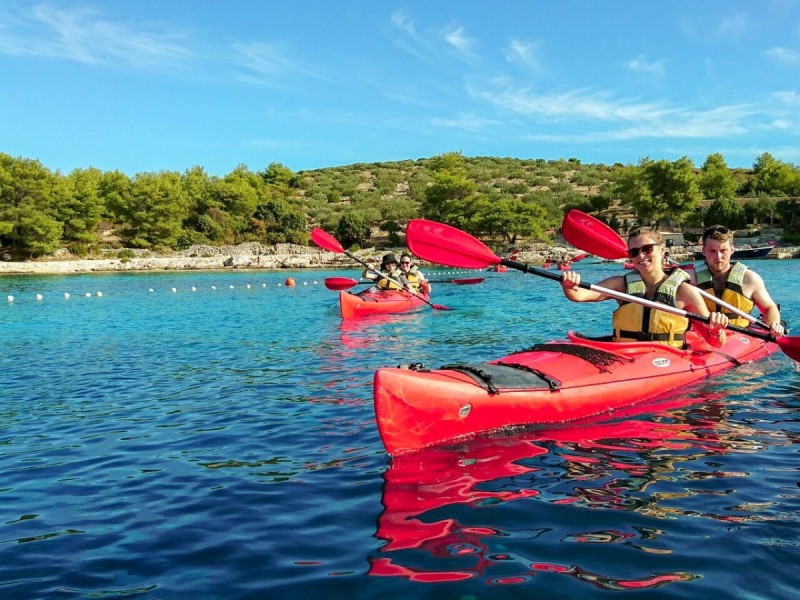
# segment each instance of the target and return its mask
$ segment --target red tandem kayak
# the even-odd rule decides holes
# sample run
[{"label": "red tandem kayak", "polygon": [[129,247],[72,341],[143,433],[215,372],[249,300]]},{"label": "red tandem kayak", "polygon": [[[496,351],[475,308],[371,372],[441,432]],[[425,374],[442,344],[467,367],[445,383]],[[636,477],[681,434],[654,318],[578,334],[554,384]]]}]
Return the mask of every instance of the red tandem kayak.
[{"label": "red tandem kayak", "polygon": [[356,294],[341,290],[339,298],[341,315],[342,319],[348,319],[374,315],[406,312],[424,305],[429,301],[429,296],[421,292],[416,295],[405,291],[387,290],[383,290],[374,292],[368,291]]},{"label": "red tandem kayak", "polygon": [[487,363],[450,365],[428,371],[413,364],[410,368],[383,368],[376,371],[374,378],[374,404],[379,432],[387,451],[393,455],[400,455],[514,426],[562,423],[609,412],[644,401],[671,396],[676,389],[720,373],[740,364],[760,359],[779,350],[778,344],[740,333],[729,332],[724,347],[716,349],[705,343],[696,332],[688,331],[689,349],[684,350],[649,342],[619,343],[587,339],[573,332],[568,332],[568,339],[541,344]]}]

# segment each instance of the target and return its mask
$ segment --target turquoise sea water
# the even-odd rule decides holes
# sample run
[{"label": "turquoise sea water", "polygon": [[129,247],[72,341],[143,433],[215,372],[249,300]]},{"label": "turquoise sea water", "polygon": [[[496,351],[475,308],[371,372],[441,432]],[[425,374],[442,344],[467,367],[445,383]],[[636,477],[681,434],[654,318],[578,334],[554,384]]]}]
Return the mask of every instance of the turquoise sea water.
[{"label": "turquoise sea water", "polygon": [[[800,368],[781,353],[677,393],[672,399],[591,423],[495,436],[390,461],[381,444],[372,413],[371,380],[375,368],[417,361],[433,367],[452,362],[488,360],[577,329],[588,334],[606,334],[613,303],[572,305],[552,281],[521,273],[490,274],[481,286],[436,285],[432,301],[454,308],[344,324],[339,320],[336,295],[321,284],[326,276],[358,276],[355,271],[223,272],[3,277],[0,286],[0,598],[586,598],[590,597],[795,598],[800,594]],[[788,320],[800,327],[800,285],[794,277],[799,261],[754,261]],[[606,264],[581,267],[585,281],[595,282],[620,269]],[[281,285],[289,275],[298,281],[295,289]]]}]

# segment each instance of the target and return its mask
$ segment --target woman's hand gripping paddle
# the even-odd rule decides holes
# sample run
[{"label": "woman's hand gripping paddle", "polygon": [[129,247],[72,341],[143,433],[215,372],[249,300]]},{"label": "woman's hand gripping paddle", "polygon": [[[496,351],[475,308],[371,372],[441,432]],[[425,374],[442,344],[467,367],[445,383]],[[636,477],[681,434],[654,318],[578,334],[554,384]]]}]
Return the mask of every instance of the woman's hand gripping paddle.
[{"label": "woman's hand gripping paddle", "polygon": [[[320,228],[313,228],[311,238],[314,243],[322,248],[334,253],[342,253],[361,264],[366,268],[375,273],[381,278],[385,279],[396,285],[401,289],[407,289],[399,281],[378,272],[373,269],[365,262],[344,250],[340,243],[332,236]],[[433,304],[412,289],[407,290],[425,302],[433,308],[439,310],[452,310],[451,308],[438,304]]]},{"label": "woman's hand gripping paddle", "polygon": [[[574,209],[568,212],[562,224],[562,233],[566,241],[578,248],[606,259],[612,259],[627,258],[627,244],[614,230],[594,217]],[[768,331],[770,327],[764,322],[734,306],[719,299],[711,293],[698,288],[698,292],[704,297],[727,309],[731,312]]]},{"label": "woman's hand gripping paddle", "polygon": [[[497,256],[484,244],[469,234],[449,225],[422,219],[413,219],[408,225],[406,232],[408,247],[415,255],[429,261],[454,267],[475,269],[500,264],[527,273],[532,273],[561,283],[561,275]],[[624,301],[638,304],[708,324],[711,317],[706,317],[664,304],[655,302],[592,284],[581,282],[579,287],[597,292]],[[776,336],[729,325],[727,329],[778,344],[782,351],[795,361],[800,361],[800,337]]]}]

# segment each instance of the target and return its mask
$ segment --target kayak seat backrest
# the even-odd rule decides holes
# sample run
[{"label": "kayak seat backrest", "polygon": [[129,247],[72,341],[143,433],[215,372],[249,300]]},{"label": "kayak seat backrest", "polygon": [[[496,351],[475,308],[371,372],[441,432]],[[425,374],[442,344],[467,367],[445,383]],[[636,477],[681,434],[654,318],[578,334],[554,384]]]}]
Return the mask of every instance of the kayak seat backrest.
[{"label": "kayak seat backrest", "polygon": [[548,389],[555,392],[560,386],[560,382],[534,369],[511,363],[479,363],[477,364],[451,364],[442,366],[439,370],[454,370],[470,376],[479,384],[491,394],[496,394],[503,390],[517,390]]},{"label": "kayak seat backrest", "polygon": [[632,358],[627,357],[600,349],[579,344],[563,343],[549,343],[545,344],[538,344],[514,353],[518,354],[532,352],[557,352],[571,355],[582,359],[597,367],[600,372],[608,372],[610,366],[616,363],[623,364],[633,362]]}]

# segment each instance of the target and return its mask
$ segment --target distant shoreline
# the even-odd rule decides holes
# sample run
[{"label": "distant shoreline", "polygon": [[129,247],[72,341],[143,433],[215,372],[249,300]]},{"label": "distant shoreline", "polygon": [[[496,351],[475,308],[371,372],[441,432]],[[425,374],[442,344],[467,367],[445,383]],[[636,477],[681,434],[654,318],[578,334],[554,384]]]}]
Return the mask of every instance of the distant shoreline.
[{"label": "distant shoreline", "polygon": [[[44,275],[127,272],[161,272],[240,269],[248,270],[325,269],[345,269],[362,268],[360,264],[346,256],[309,248],[301,252],[292,252],[203,256],[187,256],[116,258],[110,259],[61,259],[55,258],[27,261],[0,261],[0,275],[14,275],[39,274]],[[577,249],[558,246],[552,246],[548,248],[518,253],[518,262],[539,265],[549,260],[569,259],[582,253]],[[369,264],[377,266],[383,253],[391,251],[400,252],[400,249],[388,249],[355,252],[358,257]],[[796,247],[775,248],[775,254],[770,259],[783,259],[800,258],[800,248]],[[676,251],[672,248],[672,258],[680,262],[693,261],[693,248],[686,247]],[[430,264],[420,261],[425,266]]]}]

